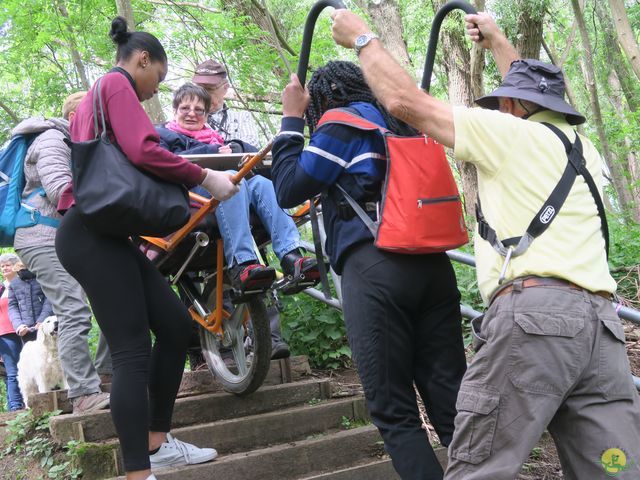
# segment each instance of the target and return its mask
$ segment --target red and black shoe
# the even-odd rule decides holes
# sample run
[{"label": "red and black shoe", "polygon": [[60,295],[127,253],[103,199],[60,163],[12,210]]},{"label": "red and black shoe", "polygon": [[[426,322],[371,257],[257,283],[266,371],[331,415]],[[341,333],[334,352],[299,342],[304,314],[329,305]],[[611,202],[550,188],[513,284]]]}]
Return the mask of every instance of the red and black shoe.
[{"label": "red and black shoe", "polygon": [[252,296],[263,293],[271,287],[276,278],[275,268],[256,263],[251,264],[244,264],[238,265],[232,268],[230,273],[232,284],[234,288],[231,298],[233,303],[242,303]]},{"label": "red and black shoe", "polygon": [[294,294],[318,284],[320,280],[320,274],[316,258],[303,256],[297,249],[284,256],[281,260],[281,264],[285,278],[280,282],[279,289],[284,295]]}]

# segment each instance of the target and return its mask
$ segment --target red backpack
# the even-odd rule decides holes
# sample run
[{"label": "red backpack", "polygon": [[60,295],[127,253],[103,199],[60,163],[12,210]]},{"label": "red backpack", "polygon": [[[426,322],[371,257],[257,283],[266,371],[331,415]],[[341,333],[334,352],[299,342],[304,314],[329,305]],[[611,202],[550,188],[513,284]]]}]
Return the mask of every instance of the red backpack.
[{"label": "red backpack", "polygon": [[336,184],[351,206],[373,234],[376,246],[383,250],[406,254],[419,254],[441,252],[462,246],[469,241],[461,206],[460,196],[442,145],[425,136],[401,137],[384,128],[344,109],[331,109],[326,112],[317,125],[340,124],[367,131],[378,130],[384,137],[388,162],[382,195],[382,202],[378,221],[373,221],[364,210],[343,188]]}]

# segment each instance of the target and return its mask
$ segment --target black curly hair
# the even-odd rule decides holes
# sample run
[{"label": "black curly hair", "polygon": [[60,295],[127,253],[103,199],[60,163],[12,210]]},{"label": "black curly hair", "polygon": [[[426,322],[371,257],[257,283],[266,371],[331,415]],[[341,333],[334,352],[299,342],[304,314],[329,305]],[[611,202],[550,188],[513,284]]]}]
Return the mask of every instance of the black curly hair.
[{"label": "black curly hair", "polygon": [[330,61],[324,66],[316,69],[307,85],[311,99],[306,112],[306,119],[309,131],[313,132],[323,114],[329,109],[347,106],[350,102],[365,102],[373,104],[382,114],[389,130],[398,135],[410,136],[418,133],[417,131],[402,121],[390,115],[388,111],[377,101],[365,80],[361,68],[354,63],[345,61]]}]

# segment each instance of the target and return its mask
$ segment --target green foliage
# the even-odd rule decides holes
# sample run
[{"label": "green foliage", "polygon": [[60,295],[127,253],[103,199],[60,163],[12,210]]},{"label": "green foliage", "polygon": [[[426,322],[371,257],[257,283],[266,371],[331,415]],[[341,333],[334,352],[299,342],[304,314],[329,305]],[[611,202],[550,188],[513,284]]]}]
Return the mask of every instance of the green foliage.
[{"label": "green foliage", "polygon": [[0,412],[4,412],[7,411],[7,399],[6,384],[4,381],[0,381]]},{"label": "green foliage", "polygon": [[31,438],[44,431],[48,430],[50,417],[61,413],[61,411],[48,412],[39,417],[34,416],[30,410],[19,412],[16,418],[7,422],[7,435],[4,440],[7,446],[3,454],[20,453],[25,449],[26,442]]},{"label": "green foliage", "polygon": [[283,338],[289,343],[293,354],[303,354],[308,356],[312,368],[322,368],[335,369],[349,364],[351,352],[346,339],[346,332],[341,312],[305,295],[286,296],[282,300],[285,308],[281,318]]},{"label": "green foliage", "polygon": [[371,423],[364,420],[351,418],[346,416],[341,416],[341,427],[346,430],[362,427],[367,425]]},{"label": "green foliage", "polygon": [[612,274],[618,284],[617,294],[622,302],[636,309],[640,309],[640,225],[625,223],[619,217],[609,216],[610,242],[610,252],[609,263]]},{"label": "green foliage", "polygon": [[55,444],[49,434],[49,421],[52,416],[59,415],[61,411],[46,412],[41,416],[34,416],[31,411],[25,411],[18,414],[16,418],[7,422],[7,435],[5,439],[6,448],[2,452],[0,456],[4,457],[10,455],[16,456],[17,467],[21,470],[30,462],[36,461],[41,469],[46,472],[47,478],[55,480],[73,480],[81,477],[82,471],[76,465],[77,454],[80,442],[71,441],[62,447]]}]

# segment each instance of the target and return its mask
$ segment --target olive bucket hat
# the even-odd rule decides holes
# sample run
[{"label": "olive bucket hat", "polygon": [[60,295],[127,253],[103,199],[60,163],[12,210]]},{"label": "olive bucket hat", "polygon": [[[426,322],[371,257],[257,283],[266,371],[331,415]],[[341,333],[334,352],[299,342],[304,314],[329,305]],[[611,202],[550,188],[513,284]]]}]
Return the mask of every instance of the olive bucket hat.
[{"label": "olive bucket hat", "polygon": [[476,99],[476,103],[482,107],[494,110],[499,109],[498,97],[507,97],[529,101],[549,110],[564,114],[569,124],[574,125],[582,124],[586,121],[585,117],[579,113],[564,100],[565,86],[564,77],[561,70],[556,66],[533,59],[524,59],[512,62],[510,68],[501,85],[495,90],[489,94]]}]

